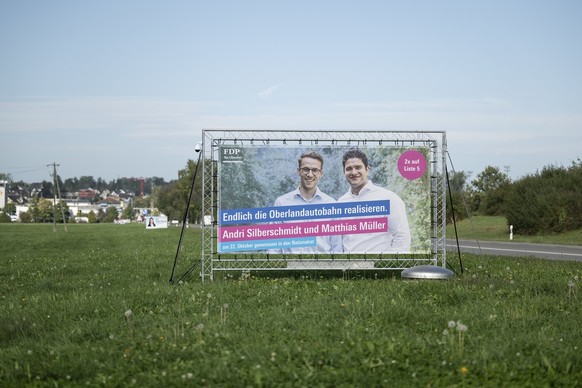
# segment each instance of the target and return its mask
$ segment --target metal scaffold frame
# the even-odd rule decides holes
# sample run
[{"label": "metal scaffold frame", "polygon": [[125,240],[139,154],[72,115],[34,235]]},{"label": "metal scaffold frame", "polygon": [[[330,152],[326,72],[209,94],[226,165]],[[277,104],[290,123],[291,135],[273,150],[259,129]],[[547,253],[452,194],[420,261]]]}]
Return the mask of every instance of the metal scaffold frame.
[{"label": "metal scaffold frame", "polygon": [[[442,131],[425,131],[315,130],[311,131],[219,129],[203,129],[202,148],[203,209],[201,272],[202,280],[212,280],[216,271],[285,270],[309,269],[352,270],[400,270],[423,264],[446,267],[446,195],[447,191],[446,170],[446,133]],[[408,147],[420,146],[429,147],[432,157],[427,170],[430,175],[431,215],[431,253],[422,255],[363,255],[353,256],[349,254],[337,255],[315,260],[313,254],[306,257],[298,255],[271,255],[263,253],[217,253],[217,213],[220,209],[219,164],[219,147],[225,145],[297,146],[324,145],[337,146],[342,145],[355,147],[372,143]]]}]

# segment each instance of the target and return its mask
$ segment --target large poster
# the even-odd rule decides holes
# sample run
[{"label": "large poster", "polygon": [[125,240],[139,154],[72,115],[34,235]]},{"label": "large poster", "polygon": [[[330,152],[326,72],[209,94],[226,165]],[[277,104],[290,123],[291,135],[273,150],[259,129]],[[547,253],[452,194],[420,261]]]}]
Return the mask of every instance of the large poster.
[{"label": "large poster", "polygon": [[147,216],[146,219],[145,226],[146,224],[146,229],[150,230],[151,229],[164,229],[168,227],[168,223],[167,216]]},{"label": "large poster", "polygon": [[308,146],[228,145],[224,144],[219,147],[219,166],[218,253],[265,252],[276,254],[390,254],[431,253],[431,204],[429,170],[431,154],[428,147],[398,147],[390,145],[334,146]]}]

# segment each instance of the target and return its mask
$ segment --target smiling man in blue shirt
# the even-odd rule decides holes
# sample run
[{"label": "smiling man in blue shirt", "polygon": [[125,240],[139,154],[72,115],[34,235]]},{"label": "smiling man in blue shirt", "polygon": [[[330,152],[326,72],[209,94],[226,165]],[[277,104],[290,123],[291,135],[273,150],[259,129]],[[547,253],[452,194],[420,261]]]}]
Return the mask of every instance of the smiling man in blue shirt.
[{"label": "smiling man in blue shirt", "polygon": [[[273,206],[284,206],[305,205],[331,203],[335,203],[337,201],[319,189],[318,184],[323,175],[323,158],[318,152],[311,151],[302,154],[298,161],[297,174],[301,180],[298,188],[277,198]],[[342,253],[341,236],[336,235],[334,236],[316,236],[316,246],[286,248],[278,250],[271,250],[272,253]]]}]

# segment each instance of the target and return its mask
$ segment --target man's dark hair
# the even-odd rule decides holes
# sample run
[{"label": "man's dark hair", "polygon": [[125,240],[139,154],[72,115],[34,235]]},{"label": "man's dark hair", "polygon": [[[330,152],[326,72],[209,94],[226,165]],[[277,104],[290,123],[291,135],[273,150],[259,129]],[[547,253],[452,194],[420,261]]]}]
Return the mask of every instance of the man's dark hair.
[{"label": "man's dark hair", "polygon": [[366,168],[368,167],[368,159],[365,153],[358,149],[351,149],[346,152],[343,157],[342,162],[344,168],[345,168],[345,164],[348,159],[357,158],[361,160]]},{"label": "man's dark hair", "polygon": [[302,154],[298,160],[298,166],[300,169],[301,165],[301,162],[303,158],[310,158],[315,159],[321,162],[321,166],[323,170],[323,163],[324,165],[323,157],[317,152],[313,151],[309,151]]}]

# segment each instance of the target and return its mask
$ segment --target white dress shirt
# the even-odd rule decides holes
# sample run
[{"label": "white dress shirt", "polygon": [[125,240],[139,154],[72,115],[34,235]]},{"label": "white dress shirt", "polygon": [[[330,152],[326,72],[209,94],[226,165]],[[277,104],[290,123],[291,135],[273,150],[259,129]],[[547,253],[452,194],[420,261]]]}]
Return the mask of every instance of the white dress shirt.
[{"label": "white dress shirt", "polygon": [[391,191],[375,185],[369,181],[360,191],[358,195],[354,195],[350,188],[347,193],[338,199],[338,202],[352,202],[363,201],[386,200],[390,200],[390,213],[388,216],[388,232],[376,233],[349,234],[343,235],[343,253],[409,253],[411,246],[411,237],[405,204],[397,194]]}]

